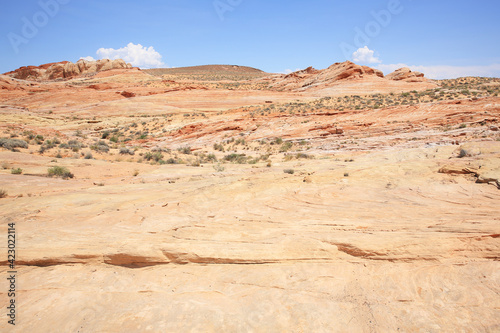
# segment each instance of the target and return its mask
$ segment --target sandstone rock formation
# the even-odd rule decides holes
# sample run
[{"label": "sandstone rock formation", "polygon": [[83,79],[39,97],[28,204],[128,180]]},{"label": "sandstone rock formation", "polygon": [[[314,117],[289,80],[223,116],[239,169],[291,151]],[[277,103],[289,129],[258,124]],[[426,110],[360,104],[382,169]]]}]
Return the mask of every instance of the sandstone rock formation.
[{"label": "sandstone rock formation", "polygon": [[392,80],[398,81],[403,80],[411,82],[419,82],[424,78],[424,74],[419,72],[414,72],[409,69],[410,68],[404,67],[403,67],[387,75],[386,78]]},{"label": "sandstone rock formation", "polygon": [[4,74],[11,77],[24,80],[38,80],[42,81],[46,80],[65,79],[73,78],[82,75],[89,75],[108,70],[115,69],[129,69],[133,66],[120,59],[113,60],[105,59],[94,61],[89,61],[81,59],[74,63],[67,61],[46,64],[39,66],[24,66],[14,71],[6,73]]},{"label": "sandstone rock formation", "polygon": [[[288,75],[272,76],[269,80],[291,82],[282,90],[262,85],[254,90],[254,78],[237,81],[208,81],[223,76],[212,67],[201,76],[190,70],[168,80],[136,69],[113,69],[61,81],[27,81],[0,74],[0,162],[0,224],[1,243],[0,276],[8,278],[8,224],[15,224],[18,320],[13,330],[6,320],[0,320],[0,332],[414,332],[499,332],[500,304],[500,235],[499,231],[500,169],[500,98],[495,90],[481,90],[487,96],[471,98],[461,92],[462,82],[411,82],[388,79],[375,70],[345,62],[320,71],[311,67]],[[451,93],[441,96],[438,89],[416,99],[412,90],[445,83]],[[47,177],[48,169],[67,168],[75,178]],[[0,292],[0,304],[9,304],[6,282]],[[487,79],[471,83],[471,89],[500,81]],[[82,71],[83,62],[67,66],[68,72]],[[25,140],[28,146],[10,150],[17,140]],[[243,165],[232,161],[232,157],[250,158]],[[64,73],[67,62],[55,68]]]},{"label": "sandstone rock formation", "polygon": [[320,89],[336,84],[342,80],[348,80],[365,79],[369,80],[373,78],[384,78],[383,73],[379,70],[370,67],[358,65],[349,61],[346,61],[341,63],[336,63],[323,70],[318,70],[311,67],[285,75],[277,75],[272,78],[272,86],[274,89],[281,90],[302,91],[302,90],[319,88]]}]

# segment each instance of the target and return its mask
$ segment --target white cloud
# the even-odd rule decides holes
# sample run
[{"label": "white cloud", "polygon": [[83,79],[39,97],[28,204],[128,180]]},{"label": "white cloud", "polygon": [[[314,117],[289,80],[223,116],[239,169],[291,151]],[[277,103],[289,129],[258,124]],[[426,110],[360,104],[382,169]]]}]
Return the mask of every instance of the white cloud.
[{"label": "white cloud", "polygon": [[287,69],[280,73],[283,74],[290,74],[297,71],[302,70],[298,68],[294,70],[288,69]]},{"label": "white cloud", "polygon": [[381,63],[381,62],[378,58],[374,56],[374,51],[369,49],[367,46],[362,47],[364,48],[360,48],[352,54],[353,60],[355,62],[366,63],[370,64],[377,63]]},{"label": "white cloud", "polygon": [[140,44],[129,43],[127,46],[119,49],[107,48],[101,48],[97,50],[96,54],[102,59],[109,59],[113,60],[118,59],[123,59],[125,62],[130,63],[134,66],[142,68],[155,68],[165,66],[165,65],[162,61],[162,57],[152,46],[148,47],[145,47]]},{"label": "white cloud", "polygon": [[81,57],[80,60],[82,59],[88,61],[92,62],[97,60],[95,59],[91,56],[86,56],[88,57]]},{"label": "white cloud", "polygon": [[469,76],[477,76],[500,77],[500,64],[495,64],[475,66],[460,66],[438,65],[432,66],[410,65],[399,63],[400,64],[386,64],[388,65],[381,64],[376,67],[384,72],[384,74],[388,74],[399,68],[406,67],[410,68],[413,71],[418,71],[424,73],[426,77],[433,79],[448,79]]}]

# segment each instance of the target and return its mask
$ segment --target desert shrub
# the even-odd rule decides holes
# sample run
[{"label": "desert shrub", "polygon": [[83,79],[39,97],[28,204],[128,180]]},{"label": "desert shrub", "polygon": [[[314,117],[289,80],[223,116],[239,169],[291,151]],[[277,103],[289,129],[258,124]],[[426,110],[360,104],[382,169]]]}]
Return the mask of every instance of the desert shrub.
[{"label": "desert shrub", "polygon": [[467,150],[463,149],[460,149],[460,151],[458,157],[461,158],[470,156],[470,154]]},{"label": "desert shrub", "polygon": [[178,148],[178,151],[184,154],[191,154],[191,147],[187,146],[183,147]]},{"label": "desert shrub", "polygon": [[216,162],[217,160],[217,156],[216,158],[215,154],[208,154],[206,157],[206,161],[211,162]]},{"label": "desert shrub", "polygon": [[93,156],[91,152],[87,152],[84,157],[84,159],[93,159]]},{"label": "desert shrub", "polygon": [[44,137],[41,135],[37,135],[34,137],[34,141],[35,140],[37,144],[42,144],[44,141]]},{"label": "desert shrub", "polygon": [[286,152],[292,148],[293,144],[291,142],[287,142],[283,144],[282,145],[280,148],[280,152]]},{"label": "desert shrub", "polygon": [[155,160],[153,161],[158,162],[163,159],[163,154],[160,152],[150,153],[152,152],[148,152],[143,155],[144,159],[148,161]]},{"label": "desert shrub", "polygon": [[0,198],[4,198],[8,196],[8,194],[6,190],[2,189],[0,189]]},{"label": "desert shrub", "polygon": [[12,150],[16,148],[28,148],[28,143],[25,141],[20,139],[16,139],[0,138],[0,147],[6,148],[7,149]]},{"label": "desert shrub", "polygon": [[12,168],[11,170],[11,174],[17,174],[15,175],[19,174],[23,174],[22,173],[23,170],[20,168]]},{"label": "desert shrub", "polygon": [[192,160],[190,164],[189,165],[189,166],[200,167],[202,162],[203,161],[199,158],[194,159],[196,160]]},{"label": "desert shrub", "polygon": [[244,154],[239,154],[233,153],[228,155],[227,155],[222,158],[226,161],[235,163],[242,164],[246,163],[248,159],[246,155]]},{"label": "desert shrub", "polygon": [[295,170],[294,172],[294,169],[284,169],[284,171],[283,169],[284,173],[289,174],[294,174]]},{"label": "desert shrub", "polygon": [[224,150],[225,150],[223,145],[221,144],[214,143],[213,148],[214,150],[224,152]]},{"label": "desert shrub", "polygon": [[296,156],[297,159],[313,159],[314,157],[314,156],[304,153],[297,153]]},{"label": "desert shrub", "polygon": [[103,131],[101,138],[103,139],[107,139],[110,135],[110,131],[105,131],[104,133]]},{"label": "desert shrub", "polygon": [[60,144],[60,148],[68,148],[72,150],[73,152],[77,152],[82,148],[82,144],[77,140],[72,140],[68,141],[67,145],[62,144],[61,146]]},{"label": "desert shrub", "polygon": [[110,149],[106,142],[105,142],[101,140],[95,144],[90,147],[91,149],[99,152],[103,152],[105,153],[109,152],[109,148]]},{"label": "desert shrub", "polygon": [[134,155],[135,153],[136,152],[132,149],[130,149],[126,147],[122,147],[119,149],[119,153],[123,155]]},{"label": "desert shrub", "polygon": [[223,167],[219,162],[218,164],[213,166],[214,170],[217,172],[223,172],[225,169],[224,165]]},{"label": "desert shrub", "polygon": [[275,144],[279,145],[283,143],[283,142],[282,138],[277,138],[274,140],[274,144]]},{"label": "desert shrub", "polygon": [[166,160],[165,163],[166,164],[180,164],[179,161],[173,158],[170,158]]},{"label": "desert shrub", "polygon": [[51,177],[60,177],[64,179],[73,178],[74,176],[67,168],[59,166],[56,166],[48,168],[48,176]]},{"label": "desert shrub", "polygon": [[36,136],[34,132],[30,131],[27,131],[23,132],[23,135],[29,139],[29,140],[33,140],[35,137]]}]

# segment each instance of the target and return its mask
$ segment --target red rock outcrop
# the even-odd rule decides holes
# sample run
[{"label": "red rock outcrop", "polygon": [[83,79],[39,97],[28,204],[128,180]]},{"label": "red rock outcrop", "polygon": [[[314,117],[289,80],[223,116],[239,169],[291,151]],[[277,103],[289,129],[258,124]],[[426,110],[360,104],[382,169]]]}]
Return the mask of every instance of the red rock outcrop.
[{"label": "red rock outcrop", "polygon": [[410,82],[420,82],[424,78],[424,74],[419,72],[413,71],[406,67],[403,67],[387,75],[386,78],[391,80],[398,81],[402,80]]},{"label": "red rock outcrop", "polygon": [[103,71],[114,69],[127,69],[132,68],[132,65],[126,63],[121,59],[112,60],[108,59],[104,59],[95,61],[88,61],[81,59],[74,63],[66,61],[46,64],[39,66],[26,66],[4,74],[11,77],[24,80],[35,80],[40,81],[62,79],[67,79],[77,77],[81,75],[91,75]]},{"label": "red rock outcrop", "polygon": [[384,77],[383,73],[379,70],[364,66],[358,65],[349,61],[341,63],[336,63],[323,70],[317,70],[311,67],[285,75],[281,75],[273,77],[273,88],[277,89],[292,90],[300,90],[304,88],[308,89],[316,87],[322,87],[323,88],[336,83],[341,80],[357,79],[367,77],[377,77],[382,78]]}]

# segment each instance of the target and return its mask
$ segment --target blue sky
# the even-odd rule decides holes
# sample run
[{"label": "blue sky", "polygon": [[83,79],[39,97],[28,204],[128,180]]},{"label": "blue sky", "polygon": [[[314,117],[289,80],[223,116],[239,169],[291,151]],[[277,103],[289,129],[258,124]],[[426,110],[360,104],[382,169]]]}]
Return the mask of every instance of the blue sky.
[{"label": "blue sky", "polygon": [[325,0],[148,0],[141,1],[122,0],[25,0],[3,2],[0,17],[0,74],[25,65],[35,65],[66,60],[75,62],[82,57],[125,57],[139,67],[177,67],[208,64],[232,64],[250,66],[270,72],[284,72],[312,66],[319,69],[347,60],[381,69],[386,73],[405,65],[424,72],[430,78],[444,78],[471,75],[500,77],[500,1],[488,0],[467,1],[461,0],[359,0],[355,1]]}]

